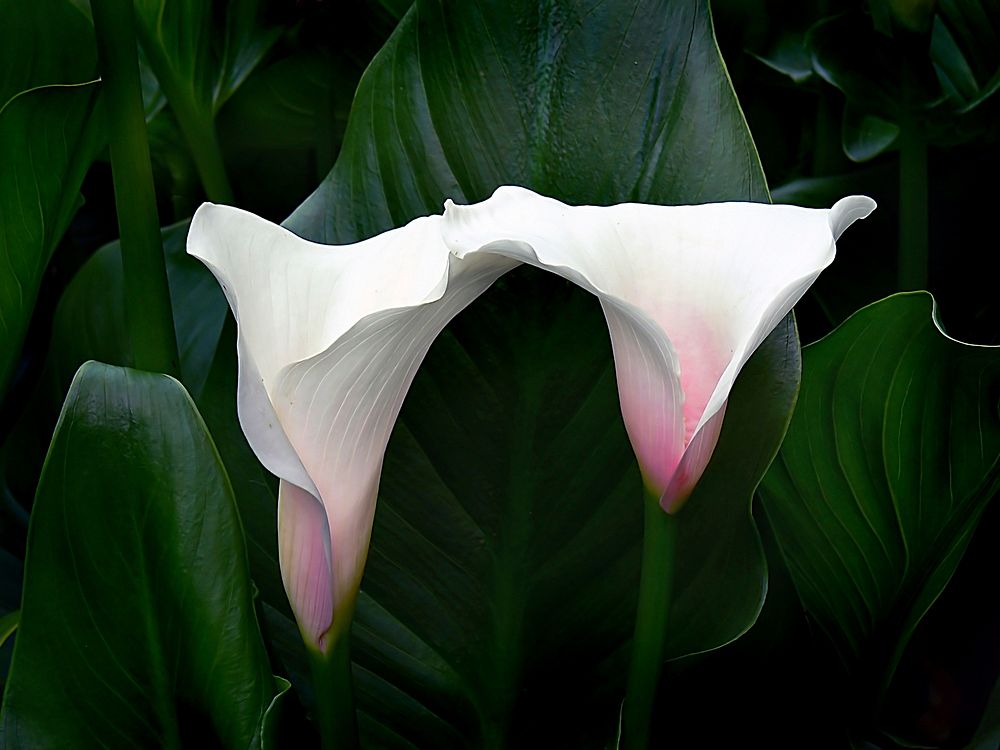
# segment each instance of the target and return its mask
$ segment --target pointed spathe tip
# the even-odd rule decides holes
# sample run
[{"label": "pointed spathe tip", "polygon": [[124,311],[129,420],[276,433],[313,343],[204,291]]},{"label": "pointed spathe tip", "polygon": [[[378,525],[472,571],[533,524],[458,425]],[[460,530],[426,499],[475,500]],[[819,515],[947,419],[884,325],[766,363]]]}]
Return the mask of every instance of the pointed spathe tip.
[{"label": "pointed spathe tip", "polygon": [[878,206],[874,200],[866,196],[856,195],[843,198],[835,203],[829,213],[829,223],[835,242],[846,229],[857,220],[866,218]]}]

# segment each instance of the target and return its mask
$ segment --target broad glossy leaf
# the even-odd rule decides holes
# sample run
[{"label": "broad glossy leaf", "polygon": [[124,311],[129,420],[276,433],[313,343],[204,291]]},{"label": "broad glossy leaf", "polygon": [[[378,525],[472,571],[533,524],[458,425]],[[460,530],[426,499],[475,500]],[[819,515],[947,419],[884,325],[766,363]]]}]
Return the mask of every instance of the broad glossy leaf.
[{"label": "broad glossy leaf", "polygon": [[80,202],[78,191],[88,168],[103,142],[102,123],[103,115],[98,106],[98,83],[68,86],[56,85],[33,89],[16,96],[0,109],[0,216],[4,217],[0,225],[0,394],[4,390],[16,364],[44,271],[55,248]]},{"label": "broad glossy leaf", "polygon": [[527,2],[474,7],[417,2],[364,75],[353,107],[341,158],[321,187],[285,223],[313,240],[335,243],[356,241],[430,212],[439,212],[444,197],[462,203],[486,199],[498,185],[516,183],[573,203],[636,201],[670,203],[766,199],[766,188],[756,152],[722,64],[705,3],[631,2],[586,7],[581,3],[564,1],[540,6]]},{"label": "broad glossy leaf", "polygon": [[0,109],[17,93],[41,86],[84,83],[96,79],[96,48],[91,21],[84,11],[69,0],[0,0]]},{"label": "broad glossy leaf", "polygon": [[804,350],[802,388],[788,435],[761,488],[764,506],[804,606],[832,640],[856,678],[877,692],[885,688],[914,627],[938,597],[957,566],[986,502],[1000,485],[1000,349],[968,345],[946,337],[935,323],[932,298],[926,292],[893,296],[859,311],[829,336]]},{"label": "broad glossy leaf", "polygon": [[3,711],[3,744],[8,747],[79,747],[81,743],[123,748],[204,744],[243,749],[257,743],[264,715],[276,691],[255,618],[241,525],[226,474],[202,420],[184,389],[169,377],[88,362],[75,378],[47,458],[32,515],[21,620]]},{"label": "broad glossy leaf", "polygon": [[[607,330],[595,300],[563,282],[523,268],[500,281],[444,331],[416,377],[386,457],[372,546],[354,631],[362,729],[372,746],[601,746],[614,731],[635,604],[641,532],[641,484],[621,421]],[[568,1],[539,6],[526,1],[513,4],[417,3],[363,76],[338,162],[327,179],[286,224],[313,241],[353,242],[439,208],[446,197],[462,202],[485,198],[500,184],[520,184],[573,203],[605,204],[629,200],[674,203],[729,199],[767,199],[761,169],[715,45],[706,4],[638,2],[589,6]],[[750,496],[784,430],[797,379],[795,331],[786,320],[738,383],[717,456],[682,516],[679,586],[671,656],[713,648],[738,636],[754,621],[767,580],[749,511]]]},{"label": "broad glossy leaf", "polygon": [[[275,480],[260,466],[239,428],[236,413],[235,332],[231,323],[226,329],[227,307],[224,295],[205,266],[184,251],[188,225],[186,221],[163,229],[163,244],[181,360],[182,378],[197,402],[230,475],[237,502],[244,517],[252,575],[266,601],[279,608],[288,610],[277,565],[275,520],[276,496]],[[99,249],[72,279],[59,303],[54,317],[52,342],[45,377],[50,383],[50,398],[61,401],[74,371],[89,358],[126,366],[132,363],[124,317],[123,281],[120,248],[115,241]]]}]

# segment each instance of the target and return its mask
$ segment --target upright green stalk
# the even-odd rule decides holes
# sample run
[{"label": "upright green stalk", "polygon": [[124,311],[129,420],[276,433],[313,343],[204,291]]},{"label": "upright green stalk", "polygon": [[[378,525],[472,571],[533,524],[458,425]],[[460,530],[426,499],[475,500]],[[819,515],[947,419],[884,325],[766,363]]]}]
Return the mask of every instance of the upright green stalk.
[{"label": "upright green stalk", "polygon": [[920,89],[917,71],[921,63],[928,56],[929,34],[898,30],[898,36],[903,53],[901,59],[901,83],[905,112],[900,123],[899,148],[899,217],[898,286],[901,291],[923,290],[928,288],[929,244],[928,239],[928,219],[929,195],[927,143],[920,121]]},{"label": "upright green stalk", "polygon": [[210,201],[230,205],[234,203],[233,191],[229,181],[214,124],[210,101],[200,99],[180,77],[151,29],[140,21],[138,32],[147,58],[173,113],[190,152],[206,195]]},{"label": "upright green stalk", "polygon": [[331,647],[323,653],[307,645],[316,701],[316,714],[314,718],[320,731],[322,750],[354,750],[358,745],[356,716],[354,703],[350,651],[350,626],[353,619],[353,603],[348,611],[342,611],[337,614],[336,622],[327,637],[332,640]]},{"label": "upright green stalk", "polygon": [[132,0],[92,0],[91,4],[104,89],[104,99],[108,112],[109,143],[124,271],[126,315],[135,366],[142,369],[179,376],[179,360],[157,211],[139,77],[134,14]]},{"label": "upright green stalk", "polygon": [[622,732],[620,746],[623,750],[644,750],[648,748],[653,707],[665,652],[669,610],[671,606],[676,539],[676,520],[660,508],[658,493],[647,491],[644,500],[644,536],[638,604],[625,699],[622,711]]},{"label": "upright green stalk", "polygon": [[192,156],[206,195],[210,201],[230,205],[234,203],[233,193],[226,171],[212,116],[202,111],[188,95],[177,87],[167,85],[160,81]]},{"label": "upright green stalk", "polygon": [[900,290],[907,291],[928,289],[929,244],[928,239],[928,179],[927,146],[918,124],[909,120],[902,123],[900,135],[900,149],[899,188],[900,192],[899,225],[898,285]]}]

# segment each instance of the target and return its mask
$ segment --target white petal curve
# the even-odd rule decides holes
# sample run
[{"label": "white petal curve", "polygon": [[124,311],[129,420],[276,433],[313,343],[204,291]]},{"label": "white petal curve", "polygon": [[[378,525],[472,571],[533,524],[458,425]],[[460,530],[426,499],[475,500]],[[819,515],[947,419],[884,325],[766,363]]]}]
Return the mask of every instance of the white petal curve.
[{"label": "white petal curve", "polygon": [[[660,492],[667,490],[684,453],[650,444],[649,410],[667,424],[657,435],[676,429],[677,407],[668,372],[638,378],[627,371],[645,359],[668,368],[667,359],[655,353],[673,349],[679,367],[684,447],[695,445],[699,458],[690,458],[683,468],[697,474],[670,491],[685,495],[704,469],[718,434],[694,443],[699,432],[722,410],[738,372],[755,349],[833,259],[835,251],[833,231],[870,212],[873,202],[860,196],[838,204],[835,210],[817,210],[788,206],[742,203],[671,206],[624,204],[609,207],[569,206],[522,188],[503,187],[485,202],[469,206],[446,205],[443,230],[446,242],[460,258],[477,252],[502,254],[556,272],[598,295],[607,312],[610,304],[623,313],[617,323],[609,317],[625,423],[647,482]],[[638,344],[628,347],[625,329],[630,327]],[[660,390],[640,384],[660,381]],[[676,505],[675,499],[664,497],[664,506]]]},{"label": "white petal curve", "polygon": [[[237,321],[240,376],[238,400],[241,425],[259,460],[282,480],[282,493],[298,510],[287,518],[307,518],[309,506],[299,493],[308,493],[322,505],[329,537],[331,602],[334,606],[356,593],[367,552],[382,461],[389,436],[416,368],[445,324],[517,261],[496,255],[459,260],[449,252],[440,235],[440,216],[425,217],[371,239],[350,246],[326,246],[308,242],[278,226],[240,209],[204,204],[195,214],[188,237],[188,252],[205,262],[223,287]],[[297,565],[302,557],[286,550],[280,552],[286,584],[316,578],[285,567]],[[301,605],[300,627],[317,628],[319,607],[314,603]],[[300,530],[284,535],[289,540],[310,538]]]},{"label": "white petal curve", "polygon": [[446,290],[439,299],[413,308],[391,310],[366,317],[326,350],[306,360],[288,365],[282,372],[271,395],[275,409],[307,471],[314,480],[326,508],[332,537],[334,600],[339,601],[357,587],[368,547],[383,455],[408,387],[433,340],[451,319],[513,265],[506,258],[480,257],[463,261],[454,259]]},{"label": "white petal curve", "polygon": [[876,202],[867,196],[853,195],[838,200],[830,210],[829,217],[830,228],[835,241],[839,239],[843,232],[857,220],[867,218],[877,206]]}]

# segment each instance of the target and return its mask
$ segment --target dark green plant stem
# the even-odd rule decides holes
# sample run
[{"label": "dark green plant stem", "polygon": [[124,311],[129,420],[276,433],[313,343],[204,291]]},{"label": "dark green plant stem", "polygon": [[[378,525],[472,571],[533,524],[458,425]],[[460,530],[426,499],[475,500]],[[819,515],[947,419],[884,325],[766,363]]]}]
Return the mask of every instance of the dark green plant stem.
[{"label": "dark green plant stem", "polygon": [[193,94],[175,73],[170,61],[149,29],[141,22],[138,27],[139,37],[147,58],[174,115],[193,159],[206,195],[211,202],[233,205],[234,195],[229,181],[215,128],[210,102],[198,102]]},{"label": "dark green plant stem", "polygon": [[927,146],[918,124],[912,121],[903,122],[900,134],[899,205],[899,233],[898,286],[901,291],[923,290],[928,288],[928,268],[929,254],[928,231],[928,179]]},{"label": "dark green plant stem", "polygon": [[139,76],[132,0],[92,0],[92,10],[104,90],[104,102],[108,112],[109,144],[124,270],[126,315],[135,367],[179,376],[179,360],[157,211]]},{"label": "dark green plant stem", "polygon": [[353,605],[350,612],[340,611],[337,616],[338,621],[328,635],[332,642],[325,654],[308,646],[316,704],[314,720],[320,732],[322,750],[353,750],[358,744],[350,652],[350,625],[353,618]]},{"label": "dark green plant stem", "polygon": [[658,493],[647,491],[644,500],[644,536],[638,604],[625,699],[622,710],[622,733],[620,747],[624,750],[643,750],[649,746],[652,713],[664,657],[668,623],[668,616],[672,598],[674,563],[676,544],[676,520],[660,508]]},{"label": "dark green plant stem", "polygon": [[193,158],[206,195],[210,201],[230,205],[234,204],[234,196],[225,167],[213,120],[211,115],[199,109],[189,97],[183,94],[176,94],[172,99],[166,87],[163,88]]},{"label": "dark green plant stem", "polygon": [[921,102],[918,70],[928,54],[929,35],[897,30],[901,54],[901,82],[904,111],[900,121],[899,150],[899,242],[897,271],[899,291],[928,290],[929,245],[928,240],[928,159],[926,138],[920,120]]}]

